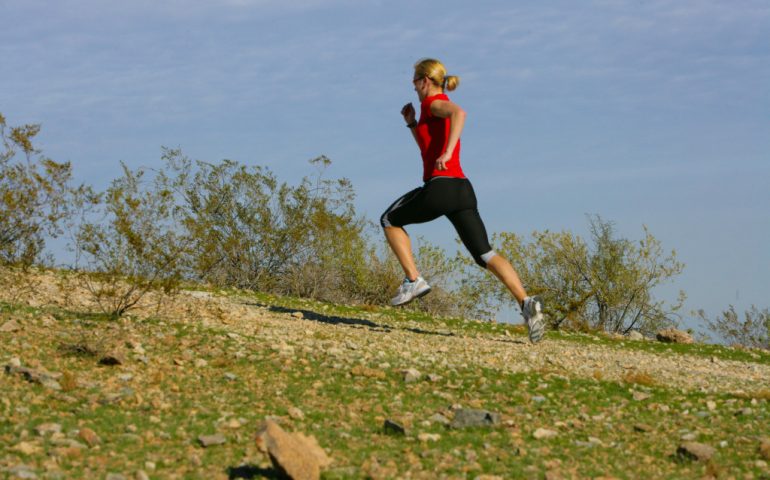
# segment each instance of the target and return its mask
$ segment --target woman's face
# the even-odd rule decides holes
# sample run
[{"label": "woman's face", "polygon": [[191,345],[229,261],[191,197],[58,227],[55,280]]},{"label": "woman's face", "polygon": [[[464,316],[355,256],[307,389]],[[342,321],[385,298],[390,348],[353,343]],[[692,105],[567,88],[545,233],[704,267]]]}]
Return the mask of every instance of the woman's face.
[{"label": "woman's face", "polygon": [[429,81],[427,77],[420,77],[416,75],[413,79],[413,83],[415,92],[417,92],[420,101],[427,97],[429,86]]}]

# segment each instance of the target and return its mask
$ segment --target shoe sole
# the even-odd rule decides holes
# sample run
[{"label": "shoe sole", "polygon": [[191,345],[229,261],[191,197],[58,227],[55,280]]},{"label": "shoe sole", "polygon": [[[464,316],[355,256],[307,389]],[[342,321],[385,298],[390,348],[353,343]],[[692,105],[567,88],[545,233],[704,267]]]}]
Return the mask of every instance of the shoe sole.
[{"label": "shoe sole", "polygon": [[539,333],[534,334],[531,334],[533,330],[531,328],[528,334],[529,339],[532,344],[534,344],[538,343],[543,340],[545,334],[545,330],[542,319],[539,323],[541,324],[540,326]]},{"label": "shoe sole", "polygon": [[430,286],[427,289],[419,293],[410,299],[404,302],[396,304],[392,304],[390,305],[396,307],[398,306],[402,306],[411,303],[411,302],[428,294],[432,290]]},{"label": "shoe sole", "polygon": [[[528,326],[528,335],[529,339],[532,344],[539,343],[544,338],[545,332],[545,323],[544,319],[542,315],[542,311],[536,311],[536,315],[540,315],[540,319],[536,323],[538,327],[536,330]],[[535,301],[542,307],[542,300],[538,295],[532,298]]]}]

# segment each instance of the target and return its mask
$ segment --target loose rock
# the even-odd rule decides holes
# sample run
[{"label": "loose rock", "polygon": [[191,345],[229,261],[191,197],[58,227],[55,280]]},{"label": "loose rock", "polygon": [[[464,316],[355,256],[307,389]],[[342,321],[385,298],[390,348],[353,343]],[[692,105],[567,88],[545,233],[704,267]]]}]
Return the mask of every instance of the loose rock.
[{"label": "loose rock", "polygon": [[635,330],[632,330],[628,335],[628,339],[630,340],[639,341],[644,340],[645,337],[639,332]]},{"label": "loose rock", "polygon": [[0,332],[10,333],[18,331],[22,328],[20,324],[14,320],[10,320],[6,322],[1,326],[0,327]]},{"label": "loose rock", "polygon": [[678,447],[677,454],[681,457],[692,460],[703,461],[709,460],[715,452],[715,449],[711,446],[696,442],[685,442]]},{"label": "loose rock", "polygon": [[306,436],[301,433],[287,433],[275,422],[267,419],[257,432],[257,446],[262,450],[267,452],[274,467],[289,477],[294,480],[319,480],[321,469],[329,465],[331,460],[323,449],[318,444],[315,438]]},{"label": "loose rock", "polygon": [[226,443],[226,438],[221,434],[216,434],[212,435],[200,435],[197,439],[200,445],[205,448],[212,446],[220,445]]},{"label": "loose rock", "polygon": [[13,375],[18,375],[22,377],[26,380],[32,383],[36,383],[52,390],[61,390],[61,386],[56,379],[56,375],[28,368],[7,364],[5,368],[6,373]]},{"label": "loose rock", "polygon": [[689,333],[672,328],[662,330],[657,333],[656,338],[660,341],[666,343],[673,343],[692,344],[694,341],[692,337]]},{"label": "loose rock", "polygon": [[39,436],[44,436],[47,434],[60,433],[62,429],[62,425],[55,423],[43,423],[34,428]]},{"label": "loose rock", "polygon": [[424,433],[420,433],[418,436],[418,440],[425,442],[432,441],[436,441],[440,440],[441,436],[438,434]]},{"label": "loose rock", "polygon": [[385,419],[383,426],[383,430],[386,434],[393,435],[406,435],[406,430],[404,426],[398,422],[394,421],[395,420]]},{"label": "loose rock", "polygon": [[403,378],[406,383],[410,383],[414,382],[419,381],[421,377],[421,373],[415,369],[411,368],[401,372],[403,376]]},{"label": "loose rock", "polygon": [[125,362],[125,358],[122,352],[116,352],[111,352],[104,355],[100,358],[98,362],[100,365],[111,366],[123,365]]},{"label": "loose rock", "polygon": [[533,434],[533,437],[538,440],[552,438],[558,436],[558,432],[551,430],[542,428],[538,428]]},{"label": "loose rock", "polygon": [[296,407],[290,407],[288,410],[288,414],[292,419],[301,420],[305,418],[304,413],[302,410]]},{"label": "loose rock", "polygon": [[765,439],[761,441],[759,448],[759,454],[766,460],[770,460],[770,439]]},{"label": "loose rock", "polygon": [[455,411],[455,415],[449,427],[457,429],[472,427],[487,427],[497,425],[499,424],[501,418],[499,413],[482,410],[460,408]]},{"label": "loose rock", "polygon": [[79,438],[86,442],[91,448],[101,443],[101,440],[97,434],[90,428],[85,427],[80,429],[79,434],[78,433]]}]

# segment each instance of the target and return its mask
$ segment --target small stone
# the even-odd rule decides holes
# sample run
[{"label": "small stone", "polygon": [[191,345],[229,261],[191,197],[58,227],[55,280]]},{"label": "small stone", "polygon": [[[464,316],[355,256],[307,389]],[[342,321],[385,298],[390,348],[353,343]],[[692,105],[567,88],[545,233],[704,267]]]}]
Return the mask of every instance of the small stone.
[{"label": "small stone", "polygon": [[753,409],[752,409],[748,407],[739,410],[734,414],[737,416],[751,416],[753,413]]},{"label": "small stone", "polygon": [[23,441],[10,449],[16,451],[17,451],[25,455],[33,455],[42,451],[42,449],[39,445],[29,442]]},{"label": "small stone", "polygon": [[716,402],[710,400],[706,402],[706,405],[709,411],[714,411],[717,407],[717,406]]},{"label": "small stone", "polygon": [[215,434],[213,435],[200,435],[197,439],[199,443],[202,447],[207,448],[213,446],[221,445],[226,443],[226,438],[221,434]]},{"label": "small stone", "polygon": [[122,353],[118,352],[111,352],[100,357],[98,362],[100,365],[111,366],[122,365],[125,363],[125,359]]},{"label": "small stone", "polygon": [[537,403],[541,403],[546,401],[546,398],[542,396],[533,396],[532,399],[533,402]]},{"label": "small stone", "polygon": [[642,392],[634,391],[632,395],[634,400],[637,401],[643,401],[650,398],[652,394]]},{"label": "small stone", "polygon": [[304,316],[303,312],[299,311],[294,311],[296,312],[292,312],[291,316],[294,318],[299,319],[303,319],[304,317]]},{"label": "small stone", "polygon": [[551,430],[542,428],[538,428],[533,434],[533,437],[538,440],[545,439],[549,439],[558,436],[558,432]]},{"label": "small stone", "polygon": [[450,423],[449,419],[447,418],[443,415],[439,413],[437,413],[433,415],[427,420],[436,423],[443,425],[449,425]]},{"label": "small stone", "polygon": [[84,441],[89,445],[87,446],[93,447],[101,443],[101,440],[97,434],[90,428],[85,427],[81,428],[77,436]]},{"label": "small stone", "polygon": [[303,420],[305,417],[304,412],[300,409],[296,407],[291,407],[288,409],[288,413],[291,418],[297,420]]},{"label": "small stone", "polygon": [[405,435],[406,431],[405,427],[400,423],[389,419],[385,419],[383,426],[383,430],[385,434],[392,435]]},{"label": "small stone", "polygon": [[441,375],[433,374],[428,374],[427,377],[430,382],[435,383],[440,381],[443,377],[439,376]]},{"label": "small stone", "polygon": [[679,438],[683,441],[694,441],[697,437],[697,435],[693,433],[685,433]]},{"label": "small stone", "polygon": [[202,368],[207,366],[209,364],[208,363],[205,359],[199,358],[197,359],[196,359],[194,364],[196,368]]},{"label": "small stone", "polygon": [[11,367],[21,367],[21,362],[19,358],[17,357],[12,357],[9,361],[8,365]]},{"label": "small stone", "polygon": [[7,321],[1,326],[0,327],[0,332],[9,333],[15,332],[21,330],[22,327],[19,323],[12,319]]},{"label": "small stone", "polygon": [[760,456],[766,460],[770,460],[770,439],[765,439],[761,441],[759,448],[759,452]]},{"label": "small stone", "polygon": [[629,333],[627,337],[629,340],[638,341],[644,340],[645,337],[638,331],[634,330],[630,332]]},{"label": "small stone", "polygon": [[146,461],[145,463],[145,467],[147,470],[154,471],[156,468],[156,463],[151,461]]},{"label": "small stone", "polygon": [[24,464],[20,464],[13,467],[4,470],[0,470],[0,472],[4,471],[13,475],[14,476],[9,478],[23,479],[37,479],[38,477],[34,471],[34,467]]},{"label": "small stone", "polygon": [[238,379],[237,375],[227,372],[223,374],[224,378],[230,381],[234,381]]},{"label": "small stone", "polygon": [[108,473],[105,478],[105,480],[127,480],[125,476],[121,474],[112,473]]},{"label": "small stone", "polygon": [[762,460],[756,460],[755,463],[755,465],[757,468],[764,469],[768,466],[768,463],[766,461]]},{"label": "small stone", "polygon": [[419,381],[421,377],[421,373],[415,369],[411,368],[402,371],[403,378],[404,382],[409,383]]},{"label": "small stone", "polygon": [[480,410],[459,408],[455,410],[455,415],[450,425],[450,427],[455,429],[473,427],[487,427],[497,425],[500,423],[501,417],[499,413],[484,410]]},{"label": "small stone", "polygon": [[55,423],[43,423],[34,428],[39,436],[44,436],[47,434],[60,433],[62,429],[62,425]]},{"label": "small stone", "polygon": [[439,434],[424,433],[420,433],[418,436],[418,440],[422,441],[423,442],[434,441],[439,441],[441,437]]},{"label": "small stone", "polygon": [[143,470],[139,470],[135,473],[134,478],[136,480],[150,480],[150,479],[147,473]]},{"label": "small stone", "polygon": [[649,425],[640,423],[634,425],[634,430],[638,432],[647,433],[653,431],[653,427]]},{"label": "small stone", "polygon": [[695,442],[685,442],[678,447],[677,452],[678,456],[692,460],[703,461],[705,462],[710,459],[715,452],[715,449],[711,446]]}]

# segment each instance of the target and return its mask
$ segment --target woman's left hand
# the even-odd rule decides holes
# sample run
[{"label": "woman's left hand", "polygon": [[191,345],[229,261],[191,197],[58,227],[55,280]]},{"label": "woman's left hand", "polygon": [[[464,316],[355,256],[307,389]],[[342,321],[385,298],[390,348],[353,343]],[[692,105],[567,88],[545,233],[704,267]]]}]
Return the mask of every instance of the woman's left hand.
[{"label": "woman's left hand", "polygon": [[446,163],[451,160],[451,156],[452,155],[447,152],[446,152],[440,156],[436,161],[435,164],[435,168],[440,171],[447,170]]}]

